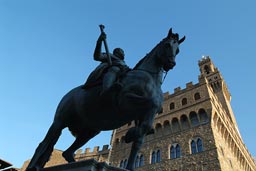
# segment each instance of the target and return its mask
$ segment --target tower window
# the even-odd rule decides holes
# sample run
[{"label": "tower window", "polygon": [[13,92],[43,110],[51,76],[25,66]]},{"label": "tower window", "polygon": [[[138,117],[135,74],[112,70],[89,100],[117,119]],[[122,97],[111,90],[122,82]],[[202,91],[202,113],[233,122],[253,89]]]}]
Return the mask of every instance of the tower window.
[{"label": "tower window", "polygon": [[139,156],[137,155],[135,162],[135,168],[139,167]]},{"label": "tower window", "polygon": [[170,151],[170,157],[171,159],[180,158],[181,154],[181,152],[179,144],[175,144],[171,146]]},{"label": "tower window", "polygon": [[194,154],[200,152],[204,151],[203,150],[203,143],[201,139],[202,138],[196,138],[198,139],[193,139],[190,144],[191,146],[191,153]]},{"label": "tower window", "polygon": [[182,101],[182,105],[186,105],[187,103],[187,98],[183,98]]},{"label": "tower window", "polygon": [[155,151],[153,151],[151,157],[151,164],[155,164],[156,162],[156,155]]},{"label": "tower window", "polygon": [[161,160],[161,151],[159,150],[157,150],[157,156],[156,161],[158,164]]},{"label": "tower window", "polygon": [[175,105],[172,101],[172,103],[170,103],[170,110],[171,110],[175,109]]},{"label": "tower window", "polygon": [[210,73],[210,69],[208,65],[205,65],[204,68],[205,73],[208,74]]},{"label": "tower window", "polygon": [[201,97],[200,98],[200,93],[195,93],[194,98],[195,100],[199,100]]},{"label": "tower window", "polygon": [[144,156],[142,154],[140,157],[139,166],[143,166],[144,164]]}]

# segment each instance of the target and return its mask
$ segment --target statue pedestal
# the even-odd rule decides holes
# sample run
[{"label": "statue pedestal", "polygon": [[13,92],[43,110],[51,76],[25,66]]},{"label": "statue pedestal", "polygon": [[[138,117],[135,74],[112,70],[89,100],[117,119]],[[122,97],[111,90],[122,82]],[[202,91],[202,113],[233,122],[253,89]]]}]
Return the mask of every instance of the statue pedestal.
[{"label": "statue pedestal", "polygon": [[41,171],[128,171],[128,170],[120,168],[115,168],[117,167],[110,166],[104,162],[97,162],[97,161],[93,159],[89,159],[89,160],[80,161],[66,164],[54,166],[42,169]]}]

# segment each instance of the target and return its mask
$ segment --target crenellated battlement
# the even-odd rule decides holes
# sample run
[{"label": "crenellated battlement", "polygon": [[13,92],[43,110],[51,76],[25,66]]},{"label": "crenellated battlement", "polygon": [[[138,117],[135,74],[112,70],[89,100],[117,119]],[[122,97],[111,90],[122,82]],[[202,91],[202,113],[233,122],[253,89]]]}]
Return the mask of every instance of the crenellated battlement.
[{"label": "crenellated battlement", "polygon": [[110,149],[109,146],[110,145],[104,145],[100,151],[100,147],[99,146],[95,146],[92,151],[91,148],[86,148],[84,151],[84,153],[82,149],[77,150],[75,154],[76,156],[80,155],[78,156],[83,155],[98,155],[104,153],[108,153]]},{"label": "crenellated battlement", "polygon": [[[172,96],[178,94],[182,93],[191,89],[192,89],[199,84],[199,83],[193,84],[192,80],[191,82],[186,83],[186,87],[184,88],[179,87],[181,86],[174,88],[174,92],[173,93],[169,93],[169,92],[164,93],[164,98],[167,99]],[[200,80],[198,81],[200,82]]]}]

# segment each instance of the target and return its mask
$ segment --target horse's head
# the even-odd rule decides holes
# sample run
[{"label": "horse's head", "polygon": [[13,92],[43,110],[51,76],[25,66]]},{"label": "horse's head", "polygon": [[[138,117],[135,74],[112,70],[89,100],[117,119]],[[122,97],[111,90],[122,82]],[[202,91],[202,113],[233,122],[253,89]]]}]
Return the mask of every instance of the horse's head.
[{"label": "horse's head", "polygon": [[170,29],[167,37],[162,40],[159,45],[158,52],[158,56],[160,59],[161,65],[162,65],[164,70],[167,71],[168,71],[173,68],[176,64],[175,59],[176,56],[179,52],[179,46],[185,39],[185,35],[183,38],[179,39],[179,35],[176,33],[172,33],[172,29]]}]

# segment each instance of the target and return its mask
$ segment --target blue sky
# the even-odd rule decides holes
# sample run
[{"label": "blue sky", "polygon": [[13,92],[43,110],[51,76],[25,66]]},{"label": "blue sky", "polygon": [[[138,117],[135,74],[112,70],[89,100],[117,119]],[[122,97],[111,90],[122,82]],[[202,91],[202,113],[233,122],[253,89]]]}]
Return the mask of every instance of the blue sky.
[{"label": "blue sky", "polygon": [[[198,62],[203,55],[209,55],[224,77],[232,96],[231,104],[244,142],[251,154],[256,157],[255,136],[256,124],[255,91],[256,83],[255,34],[256,26],[255,19],[256,13],[255,8],[256,2],[252,0],[242,1],[219,1],[207,1],[201,0],[187,1],[183,0],[177,1],[164,0],[156,1],[131,1],[97,0],[92,1],[78,0],[0,0],[0,117],[0,133],[1,137],[0,146],[0,158],[9,161],[17,167],[21,167],[24,161],[30,158],[33,154],[35,149],[45,135],[53,119],[56,107],[63,95],[76,86],[83,84],[88,75],[98,64],[92,57],[96,41],[100,33],[98,25],[104,23],[110,50],[116,47],[121,47],[126,51],[126,63],[132,67],[166,35],[170,27],[181,35],[186,35],[187,39],[180,48],[180,53],[177,57],[177,64],[174,70],[170,71],[162,87],[164,92],[168,91],[172,93],[174,88],[180,86],[185,89],[186,83],[192,81],[196,84],[199,73]],[[109,144],[111,132],[103,132],[82,148]],[[66,128],[55,147],[63,151],[71,144],[74,139]]]}]

